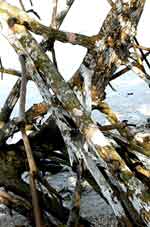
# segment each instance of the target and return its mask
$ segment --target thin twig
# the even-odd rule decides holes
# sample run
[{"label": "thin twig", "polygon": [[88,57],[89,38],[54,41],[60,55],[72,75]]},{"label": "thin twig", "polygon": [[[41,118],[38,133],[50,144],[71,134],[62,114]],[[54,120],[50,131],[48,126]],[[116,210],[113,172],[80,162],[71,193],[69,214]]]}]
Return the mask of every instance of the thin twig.
[{"label": "thin twig", "polygon": [[56,19],[57,15],[58,1],[59,0],[53,0],[53,8],[52,17],[51,21],[50,26],[54,28],[58,28],[57,27]]},{"label": "thin twig", "polygon": [[[128,66],[123,69],[119,71],[112,75],[111,79],[109,80],[111,81],[121,76],[132,69],[133,68]],[[133,66],[136,66],[138,64],[135,62],[131,62],[132,67]],[[146,52],[148,53],[144,54],[144,55],[146,58],[149,54],[150,56],[150,52]],[[144,61],[143,56],[141,60],[143,61],[143,59]]]},{"label": "thin twig", "polygon": [[[54,4],[52,16],[51,23],[51,27],[56,29],[58,30],[63,22],[72,5],[74,1],[75,0],[73,0],[69,2],[65,11],[63,11],[63,17],[60,18],[60,15],[57,15],[58,1],[59,0],[53,0],[53,4]],[[53,62],[58,72],[58,68],[56,56],[54,47],[54,43],[52,43],[52,45],[50,49],[51,49],[52,54]],[[49,45],[47,45],[47,46],[49,50]],[[47,51],[47,48],[46,49]]]},{"label": "thin twig", "polygon": [[31,5],[32,7],[33,5],[33,4],[32,0],[29,0]]},{"label": "thin twig", "polygon": [[[145,68],[143,64],[142,58],[135,47],[133,46],[136,56],[137,60],[136,59],[137,63],[134,68],[132,65],[132,69],[138,76],[139,74],[140,78],[144,80],[148,85],[149,87],[150,83],[150,77],[147,73]],[[143,56],[145,57],[144,54]]]},{"label": "thin twig", "polygon": [[1,73],[1,79],[3,79],[3,72],[4,74],[3,69],[4,69],[1,58],[0,56],[0,69],[2,70]]},{"label": "thin twig", "polygon": [[[135,46],[136,49],[136,46],[137,45],[139,49],[143,59],[144,59],[146,63],[150,70],[150,64],[145,55],[143,51],[145,49],[146,51],[147,47],[146,49],[144,48],[143,50],[143,47],[139,45],[139,43],[137,39],[136,38],[135,36],[134,39],[136,44],[136,45],[133,46]],[[148,48],[149,53],[150,52],[150,48]]]},{"label": "thin twig", "polygon": [[25,130],[25,111],[26,93],[26,88],[27,78],[26,65],[25,60],[26,62],[26,56],[22,55],[20,55],[19,58],[21,64],[22,72],[21,88],[20,95],[20,117],[19,115],[20,122],[20,126],[22,137],[24,144],[28,162],[29,166],[29,171],[30,187],[31,191],[33,208],[34,212],[36,227],[42,227],[41,213],[40,210],[39,205],[37,192],[36,187],[36,180],[37,170],[36,163],[35,163],[31,148],[30,143]]},{"label": "thin twig", "polygon": [[38,174],[37,177],[39,181],[40,182],[41,182],[51,195],[55,195],[58,199],[59,197],[59,199],[62,206],[62,200],[61,202],[62,199],[60,195],[56,190],[54,190],[56,189],[51,186],[50,185],[46,179],[46,178],[40,176],[42,175]]},{"label": "thin twig", "polygon": [[22,208],[29,209],[31,208],[29,207],[31,207],[29,202],[27,200],[20,198],[22,197],[17,197],[11,194],[10,194],[6,191],[1,191],[0,194],[0,203],[2,203],[6,205],[7,206],[11,206],[9,207],[15,208],[17,206],[22,206]]},{"label": "thin twig", "polygon": [[67,224],[67,227],[76,227],[78,226],[79,218],[80,207],[81,191],[81,183],[82,167],[81,160],[80,160],[78,165],[77,168],[77,178],[75,190],[73,195],[72,208],[71,208]]},{"label": "thin twig", "polygon": [[25,11],[26,11],[22,0],[19,0],[19,2],[21,6],[21,8]]},{"label": "thin twig", "polygon": [[21,77],[21,72],[18,71],[13,69],[0,68],[0,73],[13,75],[16,76]]},{"label": "thin twig", "polygon": [[36,227],[43,227],[42,219],[41,218],[41,214],[39,206],[38,196],[36,188],[36,182],[37,184],[35,177],[31,173],[30,171],[29,177],[31,190],[32,198],[32,202],[34,211],[35,219]]},{"label": "thin twig", "polygon": [[111,0],[107,0],[107,1],[110,5],[113,9],[115,7],[115,3]]},{"label": "thin twig", "polygon": [[123,122],[120,122],[115,124],[109,125],[100,125],[98,122],[97,124],[101,131],[107,131],[111,130],[120,129],[124,128],[128,126],[136,127],[136,125],[134,124],[127,124]]},{"label": "thin twig", "polygon": [[150,53],[150,48],[142,46],[143,45],[133,44],[134,47],[142,50],[149,51]]},{"label": "thin twig", "polygon": [[30,9],[25,12],[29,13],[33,13],[40,21],[41,19],[41,18],[37,12],[33,9]]},{"label": "thin twig", "polygon": [[[50,26],[53,28],[57,29],[57,25],[56,21],[57,15],[58,1],[59,0],[53,0],[53,9],[51,22]],[[56,56],[54,46],[54,42],[53,45],[52,50],[51,48],[53,62],[58,72],[58,68]]]},{"label": "thin twig", "polygon": [[61,13],[59,14],[61,15],[57,15],[57,28],[61,28],[60,27],[62,24],[69,11],[75,0],[69,0],[71,1],[66,0],[67,3],[67,7],[65,11],[63,11],[63,17]]}]

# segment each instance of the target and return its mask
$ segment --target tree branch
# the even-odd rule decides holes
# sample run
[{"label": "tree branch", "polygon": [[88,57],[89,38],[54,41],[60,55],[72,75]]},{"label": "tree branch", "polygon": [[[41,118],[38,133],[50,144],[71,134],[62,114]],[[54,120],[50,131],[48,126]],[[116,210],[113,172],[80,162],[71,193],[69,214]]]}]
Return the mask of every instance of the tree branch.
[{"label": "tree branch", "polygon": [[19,2],[21,6],[21,8],[25,11],[26,11],[22,0],[19,0]]},{"label": "tree branch", "polygon": [[38,197],[36,187],[36,180],[37,170],[36,163],[35,163],[31,148],[25,129],[25,111],[26,93],[26,84],[27,80],[26,61],[26,56],[24,55],[20,55],[19,58],[21,64],[22,70],[21,91],[20,89],[20,117],[19,115],[20,123],[20,128],[24,144],[28,162],[29,166],[29,171],[30,187],[31,191],[33,208],[34,212],[36,227],[42,227],[41,213],[40,211]]},{"label": "tree branch", "polygon": [[16,7],[12,6],[4,1],[5,0],[1,0],[0,3],[1,12],[0,13],[6,19],[8,19],[8,23],[10,27],[14,27],[12,28],[17,31],[17,27],[19,26],[13,26],[16,24],[24,25],[25,27],[34,33],[45,37],[46,38],[53,41],[56,40],[60,41],[61,42],[70,43],[74,45],[79,45],[83,46],[87,48],[91,48],[94,46],[95,42],[95,37],[90,37],[83,35],[75,33],[60,31],[57,30],[52,28],[47,27],[41,24],[35,20],[29,17],[29,15],[25,12]]},{"label": "tree branch", "polygon": [[136,48],[139,48],[142,58],[144,59],[146,63],[150,70],[150,64],[145,55],[143,51],[144,50],[148,50],[146,51],[150,52],[150,48],[146,48],[138,44],[140,43],[138,41],[135,36],[134,39],[136,44],[134,44],[135,49]]},{"label": "tree branch", "polygon": [[50,25],[51,27],[56,29],[57,27],[56,20],[57,12],[58,4],[58,0],[53,0],[53,11]]},{"label": "tree branch", "polygon": [[[136,223],[140,222],[148,226],[149,220],[144,220],[141,211],[141,203],[143,212],[148,215],[147,205],[144,201],[145,192],[143,190],[144,185],[135,177],[131,170],[127,167],[125,163],[118,154],[114,148],[107,140],[104,136],[99,130],[90,117],[81,105],[73,92],[70,87],[63,79],[59,73],[55,69],[55,68],[47,56],[42,52],[37,43],[30,34],[21,29],[19,36],[19,41],[13,42],[14,48],[16,45],[16,51],[18,51],[18,47],[19,43],[23,46],[23,50],[25,50],[29,59],[31,59],[38,68],[43,75],[45,75],[47,86],[51,87],[56,96],[63,106],[68,112],[90,147],[92,148],[94,152],[99,158],[100,164],[106,168],[105,172],[107,176],[113,185],[117,187],[123,197],[122,201],[127,210],[130,206],[130,214],[132,214],[132,222]],[[132,197],[138,199],[138,203],[134,200],[131,201],[126,192],[123,188],[131,184],[132,189],[134,186],[134,190],[130,191]],[[51,98],[49,93],[48,103]],[[118,162],[117,167],[114,163]],[[42,91],[43,89],[42,85],[41,87]],[[119,176],[117,175],[119,170]],[[120,177],[124,175],[126,177]],[[138,193],[137,190],[137,186],[138,188]],[[131,206],[128,205],[131,204]]]},{"label": "tree branch", "polygon": [[14,108],[14,107],[18,100],[19,96],[20,88],[21,84],[21,80],[19,78],[13,87],[4,104],[0,112],[0,120],[1,124],[2,122],[6,123],[8,121],[11,114]]},{"label": "tree branch", "polygon": [[66,0],[65,1],[66,3],[62,11],[57,15],[56,20],[56,27],[57,29],[60,28],[60,27],[62,24],[69,11],[75,0],[68,0],[70,1]]},{"label": "tree branch", "polygon": [[21,73],[19,71],[12,69],[0,68],[0,72],[3,73],[12,75],[16,76],[21,77]]},{"label": "tree branch", "polygon": [[113,9],[114,7],[115,9],[115,3],[111,0],[107,0],[107,1]]}]

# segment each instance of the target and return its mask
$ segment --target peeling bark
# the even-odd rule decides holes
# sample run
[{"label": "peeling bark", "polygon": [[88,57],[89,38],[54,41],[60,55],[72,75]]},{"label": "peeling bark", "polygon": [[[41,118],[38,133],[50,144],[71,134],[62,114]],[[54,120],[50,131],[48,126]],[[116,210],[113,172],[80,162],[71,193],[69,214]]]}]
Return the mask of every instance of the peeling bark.
[{"label": "peeling bark", "polygon": [[2,108],[0,112],[0,129],[2,125],[8,121],[12,111],[14,107],[18,100],[19,96],[21,82],[20,79],[18,79],[11,91],[5,102],[3,107]]},{"label": "peeling bark", "polygon": [[[65,109],[70,115],[88,143],[93,150],[99,158],[100,164],[106,168],[105,172],[109,180],[113,186],[118,188],[119,192],[121,193],[122,201],[125,207],[130,212],[131,218],[134,223],[143,223],[143,225],[148,225],[149,220],[147,220],[147,216],[149,212],[149,202],[145,202],[145,196],[148,192],[146,187],[134,176],[131,170],[127,167],[125,163],[118,154],[113,147],[109,143],[102,133],[100,132],[98,128],[93,122],[90,117],[80,104],[74,93],[72,91],[62,78],[60,74],[57,72],[48,58],[42,51],[34,39],[23,28],[19,34],[19,42],[14,42],[13,45],[17,45],[16,50],[18,51],[18,47],[21,48],[18,44],[20,43],[24,48],[18,52],[26,50],[26,55],[30,57],[40,72],[45,75],[46,81],[49,87],[51,87],[59,101],[60,101]],[[126,187],[127,187],[129,192],[130,195],[128,195]]]},{"label": "peeling bark", "polygon": [[[85,165],[86,171],[92,176],[92,181],[89,180],[89,176],[84,176],[92,185],[109,203],[119,221],[127,226],[150,226],[150,218],[149,169],[145,166],[137,165],[133,167],[134,161],[130,154],[134,154],[137,159],[139,151],[148,156],[148,152],[136,143],[132,135],[127,127],[118,127],[117,129],[125,141],[125,144],[119,137],[118,142],[123,150],[126,145],[127,157],[123,156],[122,152],[117,151],[100,130],[100,128],[91,118],[92,103],[104,113],[105,113],[112,124],[116,124],[121,126],[121,124],[109,107],[102,101],[106,87],[119,65],[128,64],[129,50],[132,45],[139,19],[146,1],[142,0],[116,1],[116,3],[109,1],[112,7],[98,35],[90,37],[72,33],[68,33],[49,28],[39,23],[32,19],[24,12],[2,0],[0,2],[0,14],[8,23],[11,32],[4,34],[19,56],[23,54],[26,58],[26,68],[28,75],[36,84],[45,103],[41,105],[37,105],[34,112],[34,108],[27,113],[24,117],[32,124],[36,116],[42,115],[49,111],[53,123],[52,132],[56,136],[56,130],[60,141],[60,152],[57,157],[60,163],[73,166],[74,164],[78,165],[81,159]],[[69,83],[66,83],[54,65],[32,35],[28,30],[41,35],[53,42],[57,40],[85,46],[88,50],[87,54],[79,70]],[[1,172],[0,170],[1,180],[0,185],[5,185],[6,188],[15,189],[21,194],[25,191],[25,195],[28,199],[29,186],[20,179],[21,173],[26,170],[24,151],[20,142],[14,145],[23,152],[19,152],[10,150],[0,152]],[[41,153],[34,148],[34,143],[38,136],[42,135],[44,130],[42,127],[40,132],[33,132],[29,137],[31,141],[31,149],[33,145],[33,155],[40,167],[41,158],[56,158],[54,151],[50,152],[50,144],[44,142],[46,138],[42,137],[42,145],[40,140],[35,143],[38,147],[41,147]],[[65,210],[60,201],[55,202],[49,198],[48,203],[44,203],[42,207],[44,209],[54,216],[57,223],[66,223],[68,216],[68,210]],[[17,124],[10,121],[0,130],[0,143],[2,148],[8,147],[5,144],[6,139],[17,130]],[[75,201],[67,226],[71,226],[72,219],[75,227],[76,226],[80,207],[76,202],[79,197],[79,182],[78,180],[74,200]],[[8,105],[13,109],[15,101]],[[5,200],[9,200],[9,196],[5,196]],[[77,208],[76,212],[72,212],[74,208]],[[79,92],[83,98],[79,97]]]}]

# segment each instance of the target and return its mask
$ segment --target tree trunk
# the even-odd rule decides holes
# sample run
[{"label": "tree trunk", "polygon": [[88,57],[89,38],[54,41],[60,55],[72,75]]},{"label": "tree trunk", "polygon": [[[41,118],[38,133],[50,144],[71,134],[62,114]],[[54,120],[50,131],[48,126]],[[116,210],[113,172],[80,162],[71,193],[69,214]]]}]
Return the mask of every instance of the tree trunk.
[{"label": "tree trunk", "polygon": [[[29,78],[34,81],[37,86],[44,101],[44,103],[36,107],[34,111],[30,110],[25,114],[26,118],[26,129],[29,122],[34,128],[34,119],[44,114],[49,111],[50,118],[45,124],[41,124],[39,132],[33,133],[29,136],[34,158],[40,170],[46,171],[49,167],[41,164],[41,159],[54,159],[58,161],[57,170],[61,171],[61,165],[80,166],[80,173],[78,168],[74,168],[77,172],[77,180],[76,189],[73,198],[73,205],[70,213],[65,209],[61,203],[61,198],[55,190],[47,186],[53,196],[43,203],[42,209],[50,213],[54,218],[50,219],[50,223],[56,225],[67,223],[68,226],[76,226],[83,221],[79,217],[79,213],[80,205],[79,201],[80,195],[80,175],[86,170],[88,174],[83,176],[103,197],[111,206],[121,225],[130,226],[150,226],[150,199],[149,186],[150,170],[140,162],[140,167],[133,168],[134,163],[130,153],[133,153],[137,159],[139,152],[148,157],[150,153],[143,147],[136,143],[127,126],[122,124],[108,106],[103,102],[105,90],[111,79],[114,73],[120,65],[128,64],[130,54],[129,49],[133,46],[137,25],[144,7],[145,1],[141,0],[116,1],[104,22],[100,31],[96,36],[88,37],[83,35],[63,32],[53,28],[51,29],[30,18],[27,13],[0,0],[0,15],[8,22],[10,34],[5,33],[5,36],[13,47],[18,55],[26,56],[24,64]],[[18,98],[20,81],[19,79],[9,96],[0,115],[0,119],[3,123],[0,133],[1,151],[1,185],[28,199],[29,186],[20,179],[21,174],[26,170],[26,159],[22,142],[17,143],[13,148],[5,144],[6,140],[18,130],[20,130],[20,124],[16,120],[10,121],[9,116]],[[62,77],[53,63],[49,58],[42,46],[33,37],[29,30],[47,38],[49,43],[55,40],[77,44],[87,47],[87,53],[84,60],[75,76],[67,84]],[[91,119],[91,111],[92,107],[97,109],[106,114],[111,123],[119,125],[117,129],[123,138],[117,141],[121,146],[122,152],[118,152],[105,136],[98,125]],[[124,147],[124,139],[127,146],[126,151],[128,155],[122,155]],[[21,205],[26,214],[31,210],[21,203]],[[41,205],[43,193],[38,191]],[[82,97],[78,98],[78,92],[80,92]],[[7,112],[3,120],[3,112]],[[55,152],[56,146],[60,153]],[[89,175],[92,176],[92,181],[89,180]],[[82,159],[84,167],[80,165]],[[48,141],[46,135],[48,132]]]}]

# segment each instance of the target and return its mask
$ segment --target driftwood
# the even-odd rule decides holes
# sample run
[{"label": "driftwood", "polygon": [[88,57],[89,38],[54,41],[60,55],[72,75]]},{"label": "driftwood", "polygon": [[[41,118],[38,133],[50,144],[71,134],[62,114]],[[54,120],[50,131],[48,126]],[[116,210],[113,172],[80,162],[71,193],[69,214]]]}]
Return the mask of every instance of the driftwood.
[{"label": "driftwood", "polygon": [[[1,201],[27,217],[32,225],[41,226],[91,226],[88,222],[80,217],[81,178],[87,180],[91,185],[111,206],[121,226],[150,226],[150,199],[149,188],[150,170],[139,157],[140,152],[149,161],[149,148],[137,142],[130,130],[130,125],[119,120],[104,100],[106,87],[111,81],[129,70],[138,69],[138,74],[149,84],[149,76],[142,63],[144,60],[149,68],[149,63],[146,57],[149,53],[149,48],[141,47],[135,36],[137,27],[145,2],[144,0],[126,0],[108,1],[111,9],[102,26],[99,33],[90,37],[84,35],[60,31],[60,26],[74,1],[66,1],[63,12],[56,13],[59,1],[54,1],[53,13],[50,27],[45,26],[30,17],[21,1],[22,10],[9,4],[5,0],[0,0],[0,15],[3,19],[4,26],[8,25],[9,34],[2,29],[2,33],[7,39],[18,55],[21,63],[21,72],[11,69],[1,68],[0,72],[14,75],[21,77],[14,86],[0,112],[0,160],[1,164],[0,173],[0,186],[5,187],[6,192],[0,194]],[[69,82],[64,81],[58,70],[54,46],[55,40],[83,46],[87,48],[87,53],[81,65]],[[49,171],[53,173],[61,171],[63,165],[70,166],[77,174],[76,186],[73,196],[71,209],[64,208],[62,198],[55,188],[51,187],[42,173]],[[37,104],[25,112],[26,85],[27,79],[35,82],[43,99],[43,103]],[[95,123],[91,118],[91,113],[94,108],[105,114],[110,123],[107,127]],[[11,145],[6,145],[6,140],[20,130],[23,138],[18,143]],[[10,119],[11,112],[20,96],[20,114],[18,118]],[[28,184],[21,179],[21,174],[28,170],[30,180]],[[30,32],[43,36],[44,40],[39,44]],[[109,141],[109,136],[115,140],[120,148],[115,148]],[[53,62],[48,58],[47,51],[52,51]],[[125,65],[124,70],[115,73],[120,65]],[[120,135],[111,133],[112,128],[118,130]],[[132,47],[135,54],[133,61],[130,51]],[[40,189],[40,185],[46,188],[47,193]],[[47,113],[48,115],[47,121],[42,117]],[[27,136],[28,128],[33,131]],[[39,119],[43,119],[39,124]]]}]

